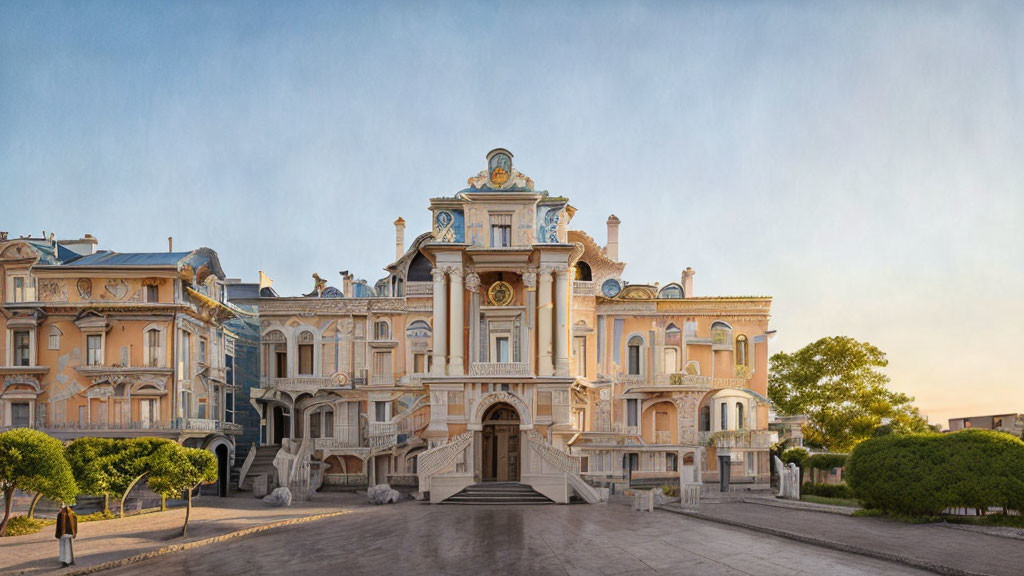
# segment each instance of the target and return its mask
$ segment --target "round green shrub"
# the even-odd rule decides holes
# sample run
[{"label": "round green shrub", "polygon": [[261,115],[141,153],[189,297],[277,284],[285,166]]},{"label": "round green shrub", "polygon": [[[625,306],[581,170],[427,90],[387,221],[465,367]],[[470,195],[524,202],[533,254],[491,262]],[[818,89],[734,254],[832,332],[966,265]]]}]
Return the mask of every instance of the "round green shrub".
[{"label": "round green shrub", "polygon": [[1005,433],[982,430],[965,430],[951,434],[891,435],[868,439],[857,445],[847,462],[846,481],[865,507],[881,509],[885,512],[910,515],[936,515],[948,508],[967,507],[984,509],[994,505],[1024,512],[1024,441]]}]

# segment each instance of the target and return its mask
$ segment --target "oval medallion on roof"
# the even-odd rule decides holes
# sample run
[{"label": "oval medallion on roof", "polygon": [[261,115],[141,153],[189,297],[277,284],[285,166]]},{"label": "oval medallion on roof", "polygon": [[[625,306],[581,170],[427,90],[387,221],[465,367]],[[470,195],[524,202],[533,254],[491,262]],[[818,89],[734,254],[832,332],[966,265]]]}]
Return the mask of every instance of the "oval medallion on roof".
[{"label": "oval medallion on roof", "polygon": [[617,279],[607,279],[602,284],[601,291],[604,296],[608,298],[615,298],[621,291],[621,285]]}]

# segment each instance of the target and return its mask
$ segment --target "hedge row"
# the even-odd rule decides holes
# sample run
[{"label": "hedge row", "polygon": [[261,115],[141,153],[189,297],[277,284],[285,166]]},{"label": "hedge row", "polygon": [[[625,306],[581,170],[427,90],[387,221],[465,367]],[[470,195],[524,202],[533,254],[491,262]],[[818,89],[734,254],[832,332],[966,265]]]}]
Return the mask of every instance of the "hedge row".
[{"label": "hedge row", "polygon": [[913,515],[935,515],[948,508],[969,507],[984,509],[992,506],[1024,511],[1024,441],[1005,433],[982,430],[967,430],[949,434],[897,435],[868,439],[857,445],[848,460],[845,479],[863,505],[890,513]]},{"label": "hedge row", "polygon": [[831,498],[854,499],[853,491],[847,484],[828,484],[805,482],[802,487],[801,492],[802,495],[810,495]]}]

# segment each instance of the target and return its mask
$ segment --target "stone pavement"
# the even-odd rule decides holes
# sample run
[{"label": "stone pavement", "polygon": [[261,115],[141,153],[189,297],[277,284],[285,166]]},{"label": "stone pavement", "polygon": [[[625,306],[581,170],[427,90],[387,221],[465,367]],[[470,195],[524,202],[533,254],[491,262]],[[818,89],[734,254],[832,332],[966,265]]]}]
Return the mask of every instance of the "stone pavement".
[{"label": "stone pavement", "polygon": [[361,575],[454,575],[507,574],[541,576],[558,574],[583,576],[661,574],[788,576],[923,575],[927,572],[880,560],[844,553],[691,518],[664,513],[635,512],[625,505],[495,506],[451,506],[404,502],[394,505],[356,508],[348,514],[233,540],[230,546],[210,546],[168,555],[105,573],[111,575],[149,573],[155,574],[234,575],[328,574]]},{"label": "stone pavement", "polygon": [[[203,497],[195,500],[188,531],[188,538],[179,538],[185,512],[184,508],[118,519],[79,524],[79,534],[75,541],[76,571],[136,554],[154,551],[169,545],[196,541],[278,521],[305,517],[350,507],[367,506],[365,496],[342,493],[325,493],[316,495],[312,501],[296,501],[292,507],[270,507],[248,494],[238,494],[227,498]],[[0,538],[0,574],[39,573],[66,573],[57,560],[57,544],[52,527],[46,527],[41,532],[30,535]]]},{"label": "stone pavement", "polygon": [[[1019,540],[960,530],[954,530],[935,524],[909,524],[877,518],[852,517],[815,511],[773,507],[752,503],[704,504],[698,512],[689,515],[755,529],[809,543],[815,542],[833,549],[873,554],[877,557],[895,559],[920,567],[928,567],[943,574],[981,574],[997,576],[1018,576],[1024,573],[1024,546]],[[677,506],[670,511],[679,511]]]}]

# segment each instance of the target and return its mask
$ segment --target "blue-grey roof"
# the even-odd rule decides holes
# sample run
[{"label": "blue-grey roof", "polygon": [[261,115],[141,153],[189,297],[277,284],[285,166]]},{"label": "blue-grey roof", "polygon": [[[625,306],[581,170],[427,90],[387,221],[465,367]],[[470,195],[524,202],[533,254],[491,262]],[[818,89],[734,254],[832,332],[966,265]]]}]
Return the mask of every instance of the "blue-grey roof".
[{"label": "blue-grey roof", "polygon": [[65,264],[65,266],[82,267],[132,266],[151,267],[165,266],[170,267],[176,267],[180,261],[190,254],[190,252],[137,253],[122,253],[107,251],[100,251],[94,254],[86,255]]}]

